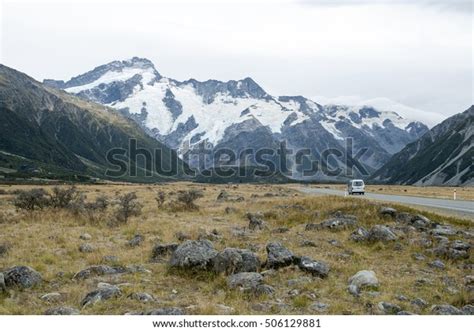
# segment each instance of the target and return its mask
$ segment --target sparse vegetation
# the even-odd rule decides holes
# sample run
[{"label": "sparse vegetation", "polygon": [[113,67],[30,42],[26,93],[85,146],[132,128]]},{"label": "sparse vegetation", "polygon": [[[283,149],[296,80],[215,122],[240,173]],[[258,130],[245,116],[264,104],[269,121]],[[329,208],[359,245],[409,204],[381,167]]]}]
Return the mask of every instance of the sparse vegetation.
[{"label": "sparse vegetation", "polygon": [[[0,314],[41,314],[47,309],[62,305],[80,310],[80,314],[123,314],[130,311],[141,311],[162,307],[179,307],[192,314],[265,314],[320,314],[311,309],[316,301],[327,305],[323,314],[375,314],[380,301],[398,304],[402,309],[422,314],[430,313],[431,305],[450,304],[459,308],[473,302],[472,292],[468,292],[466,283],[474,262],[472,257],[455,260],[429,252],[438,243],[424,231],[396,232],[399,239],[395,241],[371,243],[349,240],[354,229],[305,231],[306,223],[319,223],[337,214],[354,215],[367,231],[378,224],[395,228],[400,225],[391,218],[379,215],[380,203],[358,199],[326,196],[314,197],[295,195],[290,186],[256,185],[239,185],[232,188],[232,193],[244,197],[243,201],[216,202],[216,197],[224,187],[184,183],[159,185],[166,198],[161,208],[157,208],[157,193],[147,185],[77,185],[76,190],[82,194],[65,208],[35,207],[33,212],[16,211],[10,195],[0,196],[0,215],[5,215],[0,234],[0,244],[8,243],[8,252],[0,257],[0,271],[15,265],[27,265],[41,273],[45,281],[38,286],[20,291],[16,290],[0,295]],[[227,288],[226,275],[203,271],[170,270],[169,253],[152,262],[150,256],[156,243],[169,244],[207,238],[219,253],[228,247],[252,250],[263,263],[267,260],[266,243],[273,241],[280,242],[295,254],[326,262],[331,269],[324,280],[304,272],[294,264],[266,274],[264,283],[275,288],[275,294],[256,296]],[[406,207],[393,205],[398,211],[424,215],[433,221],[458,227],[461,232],[447,237],[452,242],[459,240],[472,244],[472,221],[423,212]],[[81,310],[80,303],[86,294],[94,290],[97,282],[128,283],[121,295],[95,305],[87,306]],[[381,287],[355,297],[347,291],[348,279],[360,270],[374,270]],[[94,265],[104,265],[120,269],[130,266],[138,266],[151,272],[129,272],[107,275],[91,276],[90,281],[71,280],[77,272]],[[199,191],[199,199],[191,199],[200,209],[183,209],[185,199],[179,202],[179,214],[171,208],[183,191]],[[247,212],[262,214],[267,228],[250,231]],[[40,300],[43,294],[61,292],[61,304]],[[109,227],[107,220],[116,219],[121,210],[128,218],[117,227]],[[151,294],[157,301],[142,302],[129,295],[144,292]],[[439,258],[445,265],[445,269],[432,269],[427,263]],[[131,247],[128,242],[138,234],[144,238],[139,245]],[[79,252],[81,244],[89,244],[95,249],[90,253]],[[427,302],[428,306],[415,306],[410,302],[418,298]],[[28,192],[39,187],[19,186],[20,192]],[[424,239],[431,239],[431,246],[426,248]],[[47,197],[53,188],[45,186]],[[396,299],[401,295],[406,296],[406,301]],[[129,221],[140,215],[139,222]],[[288,231],[273,231],[283,227]],[[419,260],[413,256],[423,256],[424,260]]]}]

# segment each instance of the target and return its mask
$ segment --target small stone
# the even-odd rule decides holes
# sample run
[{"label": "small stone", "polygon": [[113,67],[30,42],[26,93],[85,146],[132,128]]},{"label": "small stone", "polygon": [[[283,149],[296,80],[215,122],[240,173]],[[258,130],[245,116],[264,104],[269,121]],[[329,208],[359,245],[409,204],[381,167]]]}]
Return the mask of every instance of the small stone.
[{"label": "small stone", "polygon": [[329,307],[329,305],[321,302],[316,302],[312,304],[309,307],[310,310],[321,313],[327,311]]},{"label": "small stone", "polygon": [[59,307],[51,308],[45,311],[44,314],[45,315],[78,315],[81,313],[77,309],[65,306],[61,307]]},{"label": "small stone", "polygon": [[99,284],[97,289],[88,293],[81,302],[81,306],[84,307],[96,304],[96,303],[118,297],[121,295],[121,290],[116,286],[105,283]]},{"label": "small stone", "polygon": [[417,298],[413,300],[412,299],[411,304],[420,308],[426,308],[428,305],[428,303],[424,300],[420,298]]},{"label": "small stone", "polygon": [[378,280],[374,272],[369,270],[361,270],[351,277],[349,279],[349,285],[348,289],[351,294],[360,293],[360,290],[366,288],[370,289],[374,289],[378,288],[379,284]]},{"label": "small stone", "polygon": [[151,260],[154,261],[158,261],[162,258],[173,253],[177,249],[178,245],[177,243],[171,243],[167,244],[157,244],[153,247],[151,256]]},{"label": "small stone", "polygon": [[426,256],[420,253],[414,253],[412,256],[415,260],[422,261],[426,259]]},{"label": "small stone", "polygon": [[90,244],[86,243],[79,245],[79,251],[83,253],[90,253],[94,251],[94,247]]},{"label": "small stone", "polygon": [[40,299],[47,302],[57,302],[61,301],[62,296],[60,293],[56,292],[51,292],[53,293],[48,293],[41,296]]},{"label": "small stone", "polygon": [[360,227],[350,234],[350,239],[356,242],[360,242],[365,241],[367,240],[369,236],[369,232],[364,228],[362,227]]},{"label": "small stone", "polygon": [[445,269],[445,265],[442,261],[438,260],[435,260],[427,264],[431,267],[437,269],[443,270]]},{"label": "small stone", "polygon": [[396,217],[397,211],[396,209],[389,207],[382,207],[380,210],[380,214],[383,216],[389,216],[393,218]]},{"label": "small stone", "polygon": [[474,305],[469,304],[464,306],[463,305],[462,309],[461,309],[465,316],[466,315],[474,315]]},{"label": "small stone", "polygon": [[154,297],[151,295],[147,293],[133,293],[129,295],[128,298],[142,302],[151,302],[155,301]]},{"label": "small stone", "polygon": [[82,233],[84,234],[81,234],[79,238],[82,240],[83,240],[87,241],[92,239],[92,236],[91,235],[87,233]]},{"label": "small stone", "polygon": [[252,230],[263,230],[265,227],[265,223],[263,219],[263,215],[262,215],[259,213],[247,213],[246,215],[249,221],[249,229]]},{"label": "small stone", "polygon": [[386,314],[394,315],[403,310],[398,305],[386,302],[379,302],[377,306],[380,311]]},{"label": "small stone", "polygon": [[144,236],[140,235],[141,234],[136,234],[133,238],[128,241],[128,246],[132,247],[136,247],[141,245],[142,244],[144,240]]}]

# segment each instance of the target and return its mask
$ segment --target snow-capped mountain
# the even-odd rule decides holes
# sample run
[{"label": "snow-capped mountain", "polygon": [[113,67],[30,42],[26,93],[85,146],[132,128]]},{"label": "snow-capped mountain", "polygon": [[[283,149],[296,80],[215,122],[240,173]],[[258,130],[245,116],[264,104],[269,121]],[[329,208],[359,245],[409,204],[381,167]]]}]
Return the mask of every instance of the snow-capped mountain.
[{"label": "snow-capped mountain", "polygon": [[[238,153],[247,148],[265,147],[274,148],[284,141],[293,149],[310,148],[313,159],[320,160],[322,151],[328,149],[342,150],[346,143],[344,138],[353,137],[354,155],[362,148],[369,148],[361,160],[370,172],[379,168],[395,153],[427,131],[427,126],[419,122],[408,120],[391,111],[379,111],[373,107],[361,106],[323,106],[302,96],[272,96],[250,78],[225,82],[210,80],[202,82],[192,79],[182,82],[161,76],[149,60],[135,57],[129,60],[112,62],[67,81],[44,80],[46,84],[114,108],[136,121],[152,136],[179,151],[184,157],[188,152],[205,144],[213,149],[229,148]],[[342,161],[330,160],[333,165],[342,165]],[[191,160],[191,165],[197,165]]]}]

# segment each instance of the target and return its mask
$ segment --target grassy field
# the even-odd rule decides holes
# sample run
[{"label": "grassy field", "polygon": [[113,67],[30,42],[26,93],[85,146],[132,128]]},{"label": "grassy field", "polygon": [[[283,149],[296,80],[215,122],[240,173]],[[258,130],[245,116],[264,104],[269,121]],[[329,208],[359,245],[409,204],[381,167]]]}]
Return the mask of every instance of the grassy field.
[{"label": "grassy field", "polygon": [[[402,195],[412,196],[429,197],[445,199],[453,199],[454,190],[456,190],[456,197],[460,200],[470,200],[474,201],[474,187],[435,187],[431,186],[423,187],[398,185],[366,185],[366,191],[372,193]],[[337,185],[310,185],[311,187],[328,188],[342,190],[346,189],[346,185],[339,184]]]},{"label": "grassy field", "polygon": [[[465,268],[474,262],[472,257],[460,261],[444,260],[446,270],[431,269],[427,264],[435,259],[417,242],[425,235],[418,232],[408,232],[394,242],[369,244],[349,241],[351,229],[334,232],[329,230],[305,231],[305,224],[321,222],[337,211],[357,216],[359,224],[367,228],[377,224],[397,225],[393,220],[379,215],[380,204],[360,199],[329,197],[309,197],[296,192],[288,186],[258,185],[203,185],[188,183],[174,183],[159,185],[85,185],[77,187],[91,200],[102,194],[112,198],[127,192],[135,192],[144,207],[141,215],[131,218],[125,225],[109,226],[112,209],[98,219],[72,215],[71,211],[47,209],[32,212],[16,211],[11,201],[14,197],[13,190],[29,190],[32,186],[0,186],[0,245],[5,244],[10,248],[7,253],[0,257],[0,271],[16,265],[28,265],[42,274],[45,282],[33,288],[0,294],[0,314],[41,314],[50,307],[68,306],[80,309],[81,299],[101,282],[122,284],[123,295],[83,309],[80,314],[121,314],[163,307],[182,307],[190,314],[261,314],[272,313],[295,314],[317,314],[311,307],[314,302],[328,304],[326,314],[377,314],[376,304],[382,301],[393,303],[408,311],[423,314],[429,313],[432,304],[451,304],[459,307],[474,302],[473,294],[466,291],[463,279],[473,271]],[[149,261],[154,244],[178,242],[177,235],[179,231],[193,239],[207,235],[214,230],[218,235],[212,244],[219,251],[227,247],[250,248],[265,262],[266,258],[265,246],[268,242],[279,241],[297,255],[310,257],[328,263],[331,269],[327,279],[312,277],[293,265],[265,275],[265,283],[276,288],[273,296],[252,296],[226,287],[226,276],[206,272],[190,273],[170,269],[166,261],[156,263]],[[75,273],[91,265],[104,264],[104,256],[117,256],[115,264],[144,266],[150,273],[131,273],[93,277],[84,281],[71,280]],[[347,292],[348,278],[360,270],[374,270],[381,285],[377,292],[364,293],[358,299]],[[178,190],[200,189],[205,196],[197,200],[198,210],[190,211],[180,210],[170,205]],[[460,229],[473,232],[469,221],[421,212],[433,221],[454,225]],[[248,231],[247,212],[263,212],[268,230]],[[131,293],[146,292],[155,296],[155,302],[143,303],[128,297]],[[215,199],[222,190],[245,199],[239,202],[219,202]],[[142,234],[145,239],[142,245],[132,248],[126,244],[135,234]],[[62,294],[57,302],[45,302],[39,298],[50,291]],[[81,253],[77,247],[86,242],[96,249],[90,253]],[[158,191],[165,192],[165,203],[159,208],[155,199]],[[419,297],[428,303],[427,307],[413,306],[410,301]],[[450,240],[457,238],[472,243],[472,235],[455,235]],[[415,209],[393,205],[397,210],[418,213]],[[413,258],[414,253],[426,254],[426,260],[420,261]],[[93,239],[86,241],[79,239],[83,233],[89,233]],[[288,232],[278,233],[272,230],[287,226]],[[304,240],[313,242],[314,247],[302,246]],[[405,193],[414,194],[419,188]],[[408,300],[399,300],[402,295]]]}]

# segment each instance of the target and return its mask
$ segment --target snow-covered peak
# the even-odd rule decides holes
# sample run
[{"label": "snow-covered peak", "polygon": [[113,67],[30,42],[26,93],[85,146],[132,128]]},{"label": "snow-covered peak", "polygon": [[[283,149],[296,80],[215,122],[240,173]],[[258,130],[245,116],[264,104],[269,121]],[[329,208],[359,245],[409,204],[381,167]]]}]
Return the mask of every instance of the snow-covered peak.
[{"label": "snow-covered peak", "polygon": [[443,115],[414,108],[405,105],[387,98],[379,97],[380,98],[365,99],[358,96],[344,96],[332,98],[321,96],[314,96],[312,99],[325,106],[341,106],[361,108],[364,107],[371,107],[381,112],[393,112],[402,117],[410,122],[417,121],[425,124],[431,127],[446,119]]}]

